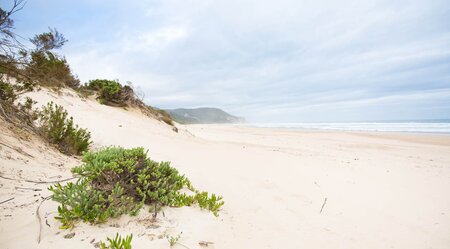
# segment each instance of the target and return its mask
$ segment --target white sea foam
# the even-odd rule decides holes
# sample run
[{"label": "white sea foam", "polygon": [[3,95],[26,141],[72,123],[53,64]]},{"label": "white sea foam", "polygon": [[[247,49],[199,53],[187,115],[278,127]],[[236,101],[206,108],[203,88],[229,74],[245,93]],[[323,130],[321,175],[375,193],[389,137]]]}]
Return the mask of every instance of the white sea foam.
[{"label": "white sea foam", "polygon": [[285,128],[308,129],[330,130],[353,131],[360,131],[401,132],[424,133],[446,133],[450,134],[450,122],[332,122],[328,123],[258,123],[246,124],[248,125],[257,127],[278,128]]}]

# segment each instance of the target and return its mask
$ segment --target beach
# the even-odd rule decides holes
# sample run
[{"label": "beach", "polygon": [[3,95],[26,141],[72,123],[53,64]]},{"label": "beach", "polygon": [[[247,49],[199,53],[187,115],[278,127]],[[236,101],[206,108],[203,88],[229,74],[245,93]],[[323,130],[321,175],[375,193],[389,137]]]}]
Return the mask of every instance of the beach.
[{"label": "beach", "polygon": [[[57,203],[50,200],[43,203],[40,209],[41,223],[36,219],[36,209],[42,198],[49,195],[45,184],[0,179],[2,200],[15,198],[0,205],[0,248],[93,248],[92,241],[98,241],[119,232],[125,234],[133,233],[133,248],[170,248],[163,234],[181,235],[179,242],[190,248],[202,248],[200,241],[214,242],[208,248],[432,248],[450,248],[450,135],[299,130],[228,125],[178,125],[178,134],[163,123],[145,116],[136,110],[128,110],[98,104],[95,100],[78,98],[73,92],[63,92],[61,96],[47,90],[28,94],[41,105],[51,100],[64,106],[79,125],[91,131],[95,149],[111,145],[120,145],[128,148],[141,146],[147,149],[151,158],[158,161],[170,161],[172,165],[188,177],[195,186],[223,196],[225,203],[217,218],[210,213],[194,207],[164,208],[164,215],[159,215],[157,220],[150,221],[151,214],[144,208],[136,218],[126,216],[98,225],[78,223],[72,231],[58,229],[59,223],[55,218]],[[10,146],[1,146],[0,171],[2,176],[24,179],[47,179],[57,175],[59,179],[71,177],[70,168],[80,164],[80,159],[61,155],[37,139],[19,140],[2,127],[1,142]],[[19,188],[38,188],[42,191],[28,191]],[[41,230],[41,242],[37,244],[38,231]],[[70,239],[63,237],[75,233]],[[183,248],[180,244],[173,248]]]}]

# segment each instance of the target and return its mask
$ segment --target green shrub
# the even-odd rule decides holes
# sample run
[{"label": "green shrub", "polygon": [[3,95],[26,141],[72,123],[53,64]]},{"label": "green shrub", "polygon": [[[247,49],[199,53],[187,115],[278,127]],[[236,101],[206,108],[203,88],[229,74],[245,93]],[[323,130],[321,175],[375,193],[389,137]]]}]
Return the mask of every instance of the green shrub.
[{"label": "green shrub", "polygon": [[31,53],[31,59],[29,63],[25,69],[25,72],[38,84],[43,86],[60,88],[66,86],[74,88],[78,87],[80,83],[76,76],[73,75],[69,66],[65,58],[60,58],[56,55],[50,52],[35,51]]},{"label": "green shrub", "polygon": [[172,119],[170,115],[164,110],[158,109],[157,111],[159,120],[163,121],[164,122],[169,125],[173,126],[174,124]]},{"label": "green shrub", "polygon": [[102,104],[110,105],[115,106],[134,106],[140,108],[140,110],[149,115],[159,120],[164,122],[169,125],[174,126],[173,121],[171,117],[166,111],[149,106],[144,104],[142,95],[140,98],[136,96],[131,84],[123,86],[116,80],[99,79],[95,79],[90,81],[83,87],[78,88],[78,91],[83,95],[90,92],[88,91],[93,91],[97,92],[97,100]]},{"label": "green shrub", "polygon": [[98,79],[92,80],[87,83],[88,89],[94,90],[98,92],[98,100],[103,104],[124,106],[128,103],[126,102],[134,99],[134,95],[133,91],[130,87],[126,86],[122,86],[118,81],[115,80]]},{"label": "green shrub", "polygon": [[30,97],[26,97],[24,102],[17,101],[18,99],[17,91],[20,90],[20,87],[4,81],[0,78],[0,116],[4,118],[8,121],[15,123],[18,127],[23,127],[34,128],[34,122],[38,117],[38,112],[32,107],[36,102],[31,99]]},{"label": "green shrub", "polygon": [[181,237],[181,233],[176,236],[172,236],[166,235],[166,238],[169,243],[170,247],[172,247],[176,244],[177,244],[179,240]]},{"label": "green shrub", "polygon": [[194,201],[198,203],[199,207],[206,209],[210,211],[216,216],[218,216],[218,212],[220,208],[224,203],[222,200],[223,199],[221,196],[217,196],[214,194],[211,195],[211,197],[208,197],[208,192],[197,192],[195,196],[194,197]]},{"label": "green shrub", "polygon": [[174,126],[173,120],[169,113],[164,110],[152,107],[152,106],[147,105],[143,104],[144,113],[147,113],[159,120],[169,125]]},{"label": "green shrub", "polygon": [[[63,224],[61,228],[71,228],[77,220],[81,220],[92,223],[100,223],[105,221],[110,217],[116,217],[122,214],[128,214],[135,215],[144,204],[159,206],[170,206],[175,207],[188,206],[198,203],[200,207],[210,210],[217,216],[220,208],[223,204],[222,197],[213,196],[209,197],[207,192],[199,192],[193,188],[189,180],[178,172],[175,168],[171,167],[169,162],[156,162],[148,158],[143,148],[124,149],[120,147],[109,147],[97,152],[88,152],[84,154],[82,165],[73,168],[72,172],[81,178],[75,183],[69,183],[64,186],[57,184],[49,188],[53,193],[52,199],[60,203],[58,210],[59,216],[57,217]],[[195,191],[195,195],[188,195],[179,191],[185,188]]]},{"label": "green shrub", "polygon": [[109,243],[108,247],[104,242],[100,241],[100,248],[103,249],[131,249],[132,234],[123,238],[117,233],[114,239],[112,239],[108,237],[107,240]]},{"label": "green shrub", "polygon": [[5,102],[11,103],[11,104],[16,100],[17,96],[15,93],[14,88],[12,84],[6,82],[0,81],[0,101]]},{"label": "green shrub", "polygon": [[91,142],[90,137],[90,133],[85,129],[79,128],[78,125],[74,125],[72,117],[68,117],[68,113],[63,107],[50,102],[44,107],[39,116],[40,129],[43,134],[51,143],[56,144],[60,151],[67,154],[76,154],[78,155],[87,150]]},{"label": "green shrub", "polygon": [[30,41],[31,43],[35,45],[35,49],[31,50],[20,50],[24,60],[25,58],[23,72],[31,81],[42,86],[61,88],[66,86],[74,88],[78,88],[80,83],[78,79],[72,72],[68,63],[64,57],[55,53],[54,50],[61,48],[67,41],[62,34],[55,29],[50,29],[49,32],[45,32],[34,36]]}]

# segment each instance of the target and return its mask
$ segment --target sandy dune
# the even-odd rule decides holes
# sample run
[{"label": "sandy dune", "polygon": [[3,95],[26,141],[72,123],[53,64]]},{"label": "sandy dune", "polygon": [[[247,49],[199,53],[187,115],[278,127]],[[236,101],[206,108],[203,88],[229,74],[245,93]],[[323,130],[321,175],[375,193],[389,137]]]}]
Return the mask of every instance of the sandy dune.
[{"label": "sandy dune", "polygon": [[[134,111],[100,105],[92,100],[83,100],[67,90],[61,96],[47,91],[29,94],[41,104],[51,100],[64,105],[79,125],[91,130],[95,148],[110,145],[121,145],[127,147],[144,146],[154,160],[172,161],[172,165],[188,176],[196,187],[223,195],[226,203],[218,218],[195,207],[166,208],[156,221],[150,221],[151,214],[143,209],[138,217],[125,217],[97,226],[80,223],[71,231],[58,230],[58,221],[54,219],[57,204],[50,201],[45,201],[40,210],[42,221],[42,242],[37,244],[39,225],[34,212],[42,197],[48,196],[47,185],[0,179],[0,201],[16,198],[0,205],[0,248],[94,248],[91,242],[100,240],[119,232],[124,235],[134,233],[133,248],[169,248],[168,240],[160,237],[164,234],[176,235],[182,232],[180,243],[190,248],[200,248],[199,241],[213,241],[211,248],[450,248],[450,136],[279,130],[236,126],[212,125],[179,126],[181,132],[175,133],[166,125]],[[0,175],[13,178],[45,180],[70,177],[70,167],[78,164],[79,160],[61,155],[35,138],[30,141],[18,141],[1,122],[0,145]],[[72,232],[76,235],[69,240],[63,237]],[[21,188],[40,188],[41,192]],[[180,244],[173,248],[184,248]]]}]

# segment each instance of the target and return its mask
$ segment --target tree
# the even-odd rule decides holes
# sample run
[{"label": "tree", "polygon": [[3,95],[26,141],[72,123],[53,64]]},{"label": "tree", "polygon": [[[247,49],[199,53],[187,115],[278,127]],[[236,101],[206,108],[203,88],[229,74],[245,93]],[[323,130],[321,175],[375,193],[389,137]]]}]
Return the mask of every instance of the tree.
[{"label": "tree", "polygon": [[14,22],[12,18],[13,14],[23,9],[25,4],[24,0],[14,0],[13,5],[9,11],[0,8],[0,75],[2,81],[5,77],[11,77],[22,86],[23,89],[29,89],[35,84],[53,87],[62,87],[67,86],[75,88],[79,86],[79,80],[73,75],[69,66],[65,58],[54,52],[59,49],[68,41],[65,37],[55,29],[49,28],[49,31],[34,36],[30,41],[35,47],[30,49],[21,44],[16,37],[20,37],[14,31]]},{"label": "tree", "polygon": [[14,21],[10,18],[13,14],[19,11],[24,7],[25,3],[23,0],[14,0],[13,5],[9,11],[7,11],[0,7],[0,48],[2,57],[5,56],[11,56],[15,55],[17,51],[23,48],[23,46],[16,38],[16,34],[13,32],[14,28]]},{"label": "tree", "polygon": [[50,31],[41,34],[35,35],[35,37],[29,40],[36,46],[36,51],[48,52],[52,50],[61,48],[68,40],[60,33],[55,29],[49,28]]},{"label": "tree", "polygon": [[29,52],[30,58],[25,67],[25,72],[40,85],[55,87],[59,87],[68,86],[74,88],[78,87],[80,83],[78,79],[73,75],[69,66],[65,58],[60,56],[53,51],[61,48],[67,41],[64,36],[55,29],[49,28],[49,32],[36,35],[30,41],[35,45],[35,49]]},{"label": "tree", "polygon": [[[55,29],[49,28],[49,31],[35,36],[30,40],[35,47],[31,49],[26,47],[17,39],[18,35],[14,32],[14,22],[11,16],[24,8],[25,0],[14,0],[11,7],[8,11],[0,7],[0,116],[11,122],[22,123],[27,116],[31,116],[25,112],[31,111],[31,108],[23,108],[14,102],[17,96],[25,91],[31,90],[36,84],[41,85],[55,87],[61,87],[65,86],[74,87],[79,87],[79,80],[72,73],[66,59],[53,51],[60,48],[68,41]],[[28,107],[32,105],[25,105]]]}]

